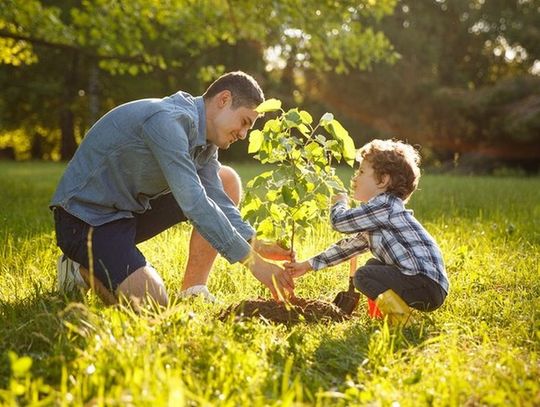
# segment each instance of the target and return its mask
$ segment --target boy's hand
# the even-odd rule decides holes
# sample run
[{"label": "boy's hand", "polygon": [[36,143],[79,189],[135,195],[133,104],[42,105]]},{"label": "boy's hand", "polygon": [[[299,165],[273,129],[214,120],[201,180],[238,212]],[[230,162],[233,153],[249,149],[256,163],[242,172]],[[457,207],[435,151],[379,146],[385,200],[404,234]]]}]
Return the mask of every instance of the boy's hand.
[{"label": "boy's hand", "polygon": [[347,204],[349,202],[348,195],[345,193],[340,193],[335,195],[334,195],[331,200],[332,204],[333,205],[338,202],[343,202]]},{"label": "boy's hand", "polygon": [[253,250],[263,257],[272,260],[278,260],[295,261],[296,252],[292,252],[276,243],[270,242],[261,241],[253,238],[252,244]]},{"label": "boy's hand", "polygon": [[303,261],[305,262],[296,262],[286,263],[284,264],[285,270],[285,271],[289,273],[291,277],[296,278],[297,278],[312,270],[312,268],[309,262],[307,261]]}]

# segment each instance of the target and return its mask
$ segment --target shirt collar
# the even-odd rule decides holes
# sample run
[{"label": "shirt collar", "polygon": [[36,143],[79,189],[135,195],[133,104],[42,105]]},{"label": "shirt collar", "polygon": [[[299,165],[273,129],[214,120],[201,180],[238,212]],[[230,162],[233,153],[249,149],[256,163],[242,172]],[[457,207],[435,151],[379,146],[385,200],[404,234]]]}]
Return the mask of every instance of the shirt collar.
[{"label": "shirt collar", "polygon": [[195,105],[197,109],[199,121],[198,122],[198,134],[196,142],[196,146],[203,146],[211,144],[207,142],[206,127],[206,114],[204,100],[202,96],[198,96],[194,98]]},{"label": "shirt collar", "polygon": [[382,192],[374,197],[370,200],[377,201],[387,202],[392,206],[396,205],[400,207],[404,207],[404,204],[402,199],[393,194],[389,192]]}]

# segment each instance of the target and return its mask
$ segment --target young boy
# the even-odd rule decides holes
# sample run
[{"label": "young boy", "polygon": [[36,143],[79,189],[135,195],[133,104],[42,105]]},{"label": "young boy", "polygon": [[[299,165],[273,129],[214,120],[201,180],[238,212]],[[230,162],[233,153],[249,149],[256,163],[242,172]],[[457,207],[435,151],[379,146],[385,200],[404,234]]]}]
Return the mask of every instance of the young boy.
[{"label": "young boy", "polygon": [[399,141],[383,140],[373,140],[358,151],[357,158],[361,166],[353,179],[354,198],[364,202],[357,208],[349,209],[347,194],[340,194],[333,197],[330,218],[333,228],[340,232],[355,235],[341,240],[313,258],[303,262],[286,263],[285,267],[295,279],[311,270],[318,270],[341,263],[370,249],[374,257],[356,271],[353,282],[356,288],[376,303],[383,315],[387,315],[390,322],[406,322],[410,313],[410,307],[423,311],[432,311],[441,306],[447,296],[449,285],[440,249],[432,237],[404,205],[417,187],[420,176],[419,164],[420,158],[414,147]]}]

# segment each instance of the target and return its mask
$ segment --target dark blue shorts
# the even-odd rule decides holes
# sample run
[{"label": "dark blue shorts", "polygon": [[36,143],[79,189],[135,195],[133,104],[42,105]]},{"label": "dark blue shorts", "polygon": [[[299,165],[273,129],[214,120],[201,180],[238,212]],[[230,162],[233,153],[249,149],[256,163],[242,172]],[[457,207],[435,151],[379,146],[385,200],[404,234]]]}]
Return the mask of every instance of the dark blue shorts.
[{"label": "dark blue shorts", "polygon": [[[145,257],[135,245],[153,237],[174,225],[187,220],[184,214],[171,193],[169,193],[151,201],[151,209],[141,214],[134,214],[133,218],[122,219],[99,226],[93,228],[91,241],[94,276],[113,292],[131,273],[147,264]],[[66,256],[82,265],[85,269],[89,269],[89,243],[88,238],[91,226],[57,206],[54,210],[54,215],[57,244]]]}]

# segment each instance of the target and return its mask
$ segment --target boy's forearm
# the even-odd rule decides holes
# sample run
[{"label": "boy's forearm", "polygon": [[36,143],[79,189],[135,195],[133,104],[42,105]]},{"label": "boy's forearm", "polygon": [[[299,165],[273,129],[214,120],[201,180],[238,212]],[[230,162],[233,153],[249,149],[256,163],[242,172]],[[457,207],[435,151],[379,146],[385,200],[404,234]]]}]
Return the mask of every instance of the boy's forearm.
[{"label": "boy's forearm", "polygon": [[314,270],[318,270],[339,264],[369,250],[369,243],[367,235],[363,233],[356,234],[358,235],[343,239],[331,246],[321,253],[308,260]]}]

